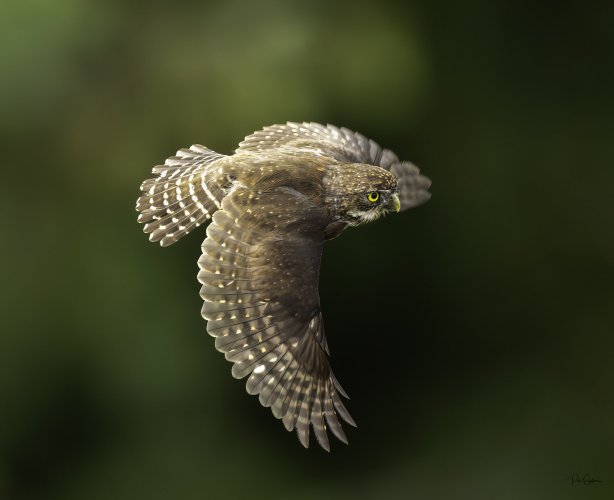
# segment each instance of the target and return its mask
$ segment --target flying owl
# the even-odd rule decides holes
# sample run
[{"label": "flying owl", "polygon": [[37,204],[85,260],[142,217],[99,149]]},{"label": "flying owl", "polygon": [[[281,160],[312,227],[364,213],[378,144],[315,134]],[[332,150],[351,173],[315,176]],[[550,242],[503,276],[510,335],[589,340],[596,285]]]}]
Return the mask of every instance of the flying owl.
[{"label": "flying owl", "polygon": [[426,202],[430,197],[430,181],[410,162],[401,162],[395,154],[360,134],[330,125],[290,122],[285,125],[272,125],[247,136],[232,155],[222,155],[198,144],[181,150],[153,170],[154,177],[143,182],[136,208],[150,240],[164,246],[170,245],[210,219],[198,264],[203,303],[202,316],[208,321],[207,332],[215,338],[215,345],[232,364],[232,375],[236,378],[248,377],[245,387],[291,431],[295,429],[302,446],[309,447],[310,425],[318,443],[329,452],[328,430],[347,445],[347,439],[340,421],[356,426],[340,396],[348,397],[331,370],[318,291],[319,269],[324,242],[337,236],[347,227],[374,220],[387,213],[402,211]]}]

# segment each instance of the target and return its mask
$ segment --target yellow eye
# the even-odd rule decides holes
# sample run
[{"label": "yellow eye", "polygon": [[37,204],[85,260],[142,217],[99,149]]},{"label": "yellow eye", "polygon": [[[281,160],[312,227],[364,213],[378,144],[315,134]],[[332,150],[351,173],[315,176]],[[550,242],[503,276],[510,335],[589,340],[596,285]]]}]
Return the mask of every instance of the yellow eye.
[{"label": "yellow eye", "polygon": [[367,198],[370,202],[374,203],[378,201],[380,197],[380,194],[377,192],[370,192],[367,194]]}]

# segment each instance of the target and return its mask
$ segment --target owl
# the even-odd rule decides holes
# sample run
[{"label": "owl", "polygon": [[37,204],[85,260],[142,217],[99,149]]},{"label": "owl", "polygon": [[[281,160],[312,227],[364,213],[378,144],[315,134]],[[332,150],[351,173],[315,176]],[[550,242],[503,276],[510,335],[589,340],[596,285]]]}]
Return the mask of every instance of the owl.
[{"label": "owl", "polygon": [[260,403],[281,420],[288,431],[296,430],[300,443],[308,448],[311,429],[321,448],[330,451],[328,431],[347,445],[347,438],[340,421],[356,426],[341,398],[348,396],[331,370],[329,349],[325,334],[318,290],[319,270],[324,242],[338,236],[348,227],[375,220],[385,214],[403,211],[426,202],[430,197],[430,182],[413,164],[399,160],[395,154],[356,132],[330,125],[288,122],[284,125],[269,126],[246,137],[232,156],[220,154],[198,144],[181,150],[153,170],[154,177],[143,181],[136,206],[138,217],[151,241],[167,247],[210,220],[198,264],[198,278],[208,333],[215,338],[215,346],[231,363],[234,378],[247,378],[246,387],[248,394],[258,395]]}]

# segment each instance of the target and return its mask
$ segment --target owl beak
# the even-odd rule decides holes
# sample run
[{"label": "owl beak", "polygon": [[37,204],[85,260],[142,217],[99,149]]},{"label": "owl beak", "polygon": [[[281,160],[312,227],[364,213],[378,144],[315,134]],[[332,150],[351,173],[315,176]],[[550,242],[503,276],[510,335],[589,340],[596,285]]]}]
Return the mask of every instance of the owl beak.
[{"label": "owl beak", "polygon": [[394,193],[391,198],[391,202],[390,200],[391,205],[393,208],[397,213],[400,212],[401,206],[401,204],[397,193]]}]

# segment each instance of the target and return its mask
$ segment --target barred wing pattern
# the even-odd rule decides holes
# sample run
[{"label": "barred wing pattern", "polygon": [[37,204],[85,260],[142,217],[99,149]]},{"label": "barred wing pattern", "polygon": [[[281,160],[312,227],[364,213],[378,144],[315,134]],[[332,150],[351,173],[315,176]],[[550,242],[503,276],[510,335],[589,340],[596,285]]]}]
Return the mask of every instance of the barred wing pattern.
[{"label": "barred wing pattern", "polygon": [[324,449],[329,450],[328,429],[341,441],[348,443],[338,417],[355,426],[339,395],[347,396],[336,380],[330,368],[317,287],[325,227],[328,221],[324,210],[310,202],[305,196],[291,188],[282,187],[263,193],[238,186],[222,201],[221,208],[214,214],[202,247],[203,254],[199,260],[203,318],[208,320],[208,333],[216,338],[215,346],[233,364],[232,373],[235,378],[249,377],[245,386],[249,394],[258,394],[262,406],[271,407],[274,416],[281,419],[289,431],[296,429],[299,440],[307,448],[310,424],[318,442]]},{"label": "barred wing pattern", "polygon": [[315,154],[332,157],[340,161],[354,163],[363,163],[381,167],[392,172],[398,179],[399,198],[401,203],[401,210],[406,210],[426,202],[431,196],[428,190],[432,182],[420,173],[419,169],[410,162],[401,161],[392,151],[383,148],[374,141],[367,138],[361,134],[345,128],[340,128],[329,124],[325,126],[318,123],[297,123],[289,122],[284,125],[274,125],[266,127],[248,136],[241,142],[237,151],[259,151],[286,147],[306,151],[311,151]]},{"label": "barred wing pattern", "polygon": [[144,193],[137,201],[136,209],[141,213],[137,221],[145,223],[144,232],[150,234],[150,242],[160,242],[161,246],[169,246],[209,219],[218,208],[225,193],[223,187],[214,182],[211,175],[219,161],[227,156],[216,153],[201,145],[194,145],[187,149],[179,149],[176,156],[168,158],[163,165],[155,166],[152,172],[158,176],[142,182],[141,189]]}]

